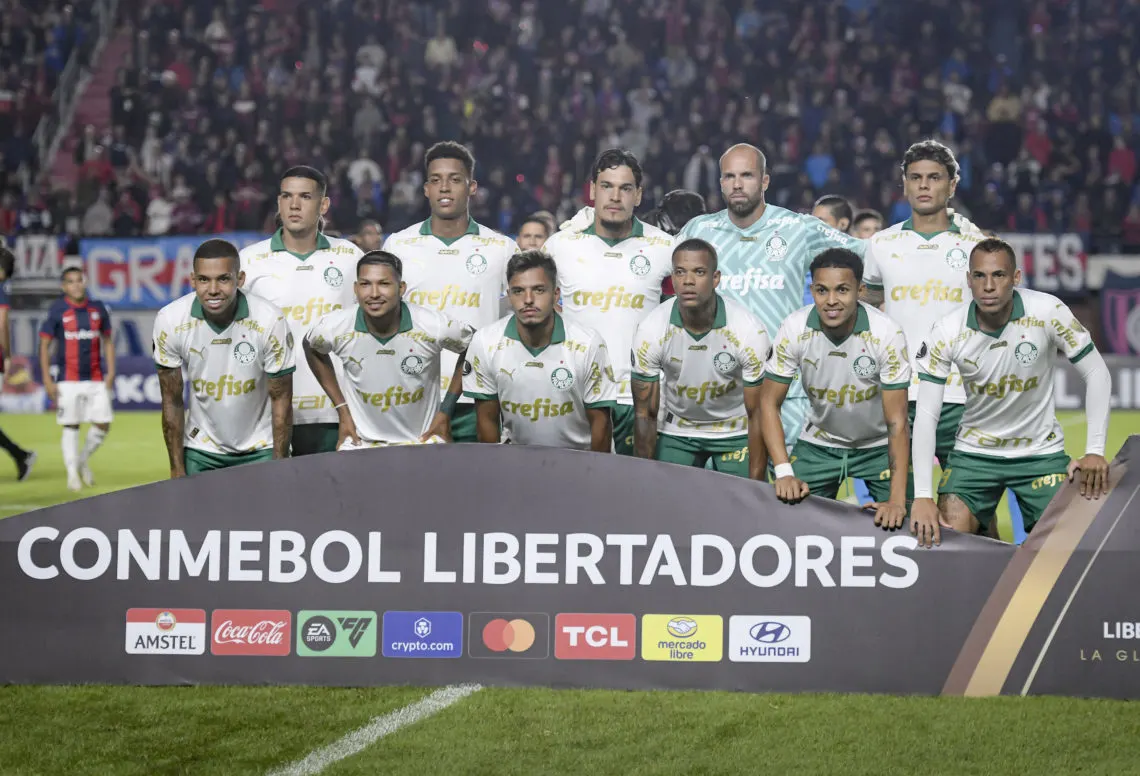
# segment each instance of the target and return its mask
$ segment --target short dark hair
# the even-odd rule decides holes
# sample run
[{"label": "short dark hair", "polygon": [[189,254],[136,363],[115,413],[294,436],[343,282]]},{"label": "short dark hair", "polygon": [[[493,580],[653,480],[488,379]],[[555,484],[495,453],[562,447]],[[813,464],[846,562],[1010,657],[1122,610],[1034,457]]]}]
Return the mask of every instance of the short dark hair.
[{"label": "short dark hair", "polygon": [[862,282],[864,264],[858,254],[846,248],[830,248],[817,255],[811,263],[810,270],[813,280],[817,270],[826,268],[849,269],[854,273],[857,284]]},{"label": "short dark hair", "polygon": [[1016,254],[1013,248],[1009,243],[1002,239],[997,237],[988,237],[975,244],[970,254],[971,263],[975,254],[988,253],[1004,253],[1008,258],[1011,270],[1015,272],[1017,269],[1017,263]]},{"label": "short dark hair", "polygon": [[716,249],[711,243],[699,238],[688,238],[683,241],[674,247],[672,254],[674,258],[681,252],[703,252],[709,257],[712,270],[716,271],[718,264],[718,255]]},{"label": "short dark hair", "polygon": [[547,275],[552,287],[557,286],[558,281],[557,268],[554,259],[541,250],[533,249],[520,252],[509,258],[506,269],[506,278],[509,285],[511,279],[518,274],[535,268],[542,269]]},{"label": "short dark hair", "polygon": [[625,149],[611,148],[601,152],[594,163],[591,174],[591,181],[596,182],[601,172],[623,166],[629,167],[633,173],[637,187],[641,189],[643,177],[643,171],[640,163],[633,153]]},{"label": "short dark hair", "polygon": [[4,274],[5,279],[9,279],[13,276],[15,268],[15,256],[11,249],[4,245],[0,245],[0,269]]},{"label": "short dark hair", "polygon": [[696,217],[707,213],[707,207],[704,199],[699,193],[682,189],[675,189],[664,195],[658,207],[642,218],[644,222],[654,225],[671,235],[677,235],[689,221]]},{"label": "short dark hair", "polygon": [[288,168],[281,176],[281,182],[288,178],[302,178],[314,181],[317,185],[321,197],[326,196],[328,187],[328,180],[326,175],[315,168],[305,165],[299,165]]},{"label": "short dark hair", "polygon": [[851,229],[853,229],[866,220],[877,220],[881,225],[884,221],[883,215],[874,209],[868,208],[857,211],[851,223]]},{"label": "short dark hair", "polygon": [[832,216],[837,221],[846,218],[850,226],[854,217],[854,212],[851,204],[846,198],[838,195],[829,194],[822,196],[814,202],[813,208],[820,207],[828,207]]},{"label": "short dark hair", "polygon": [[537,215],[531,215],[522,220],[519,226],[519,230],[521,231],[522,227],[529,223],[535,223],[541,225],[546,236],[549,238],[552,233],[552,227],[551,223],[541,216]]},{"label": "short dark hair", "polygon": [[386,266],[390,267],[398,280],[402,280],[402,262],[400,258],[394,254],[384,250],[375,250],[366,253],[358,260],[356,270],[358,278],[363,267],[370,266]]},{"label": "short dark hair", "polygon": [[959,171],[959,166],[952,151],[944,144],[936,140],[929,139],[913,143],[905,152],[901,166],[904,177],[910,165],[918,161],[933,161],[945,167],[950,178],[954,179],[958,177]]},{"label": "short dark hair", "polygon": [[469,179],[473,180],[475,175],[476,160],[473,154],[466,146],[454,141],[441,141],[431,146],[427,151],[424,158],[424,172],[427,176],[431,163],[439,159],[454,159],[459,161],[463,164]]},{"label": "short dark hair", "polygon": [[84,270],[81,266],[73,265],[64,266],[61,271],[60,276],[61,281],[66,279],[67,275],[73,272],[77,272],[81,275],[84,275]]},{"label": "short dark hair", "polygon": [[199,260],[208,259],[230,259],[233,263],[234,272],[240,271],[240,256],[239,251],[235,245],[224,239],[213,238],[202,243],[195,252],[193,259],[193,268],[197,267]]}]

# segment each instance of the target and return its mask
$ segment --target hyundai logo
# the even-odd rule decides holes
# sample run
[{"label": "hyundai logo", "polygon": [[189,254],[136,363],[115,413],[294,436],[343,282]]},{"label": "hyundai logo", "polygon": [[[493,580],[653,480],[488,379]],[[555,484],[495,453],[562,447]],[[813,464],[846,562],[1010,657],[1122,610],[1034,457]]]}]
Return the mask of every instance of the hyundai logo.
[{"label": "hyundai logo", "polygon": [[749,632],[751,637],[757,642],[774,644],[782,642],[788,639],[791,635],[791,629],[782,623],[773,621],[759,623],[753,626]]}]

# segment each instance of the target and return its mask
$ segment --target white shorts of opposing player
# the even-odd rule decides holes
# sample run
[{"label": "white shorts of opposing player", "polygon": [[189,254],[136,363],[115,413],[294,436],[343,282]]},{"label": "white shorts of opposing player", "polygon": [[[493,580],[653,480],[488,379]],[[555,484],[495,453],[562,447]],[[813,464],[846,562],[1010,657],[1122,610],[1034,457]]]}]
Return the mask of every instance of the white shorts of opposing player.
[{"label": "white shorts of opposing player", "polygon": [[57,424],[63,426],[75,426],[83,423],[102,424],[111,424],[113,417],[111,398],[105,383],[98,381],[62,381],[57,383],[58,390],[57,413]]}]

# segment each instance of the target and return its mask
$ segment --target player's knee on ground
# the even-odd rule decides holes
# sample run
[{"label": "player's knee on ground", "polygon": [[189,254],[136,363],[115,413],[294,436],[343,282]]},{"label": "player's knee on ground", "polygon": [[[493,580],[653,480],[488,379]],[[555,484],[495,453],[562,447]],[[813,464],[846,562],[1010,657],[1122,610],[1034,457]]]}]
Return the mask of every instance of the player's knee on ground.
[{"label": "player's knee on ground", "polygon": [[942,494],[939,499],[939,507],[945,520],[953,530],[963,533],[976,534],[980,528],[980,523],[963,500],[954,494]]}]

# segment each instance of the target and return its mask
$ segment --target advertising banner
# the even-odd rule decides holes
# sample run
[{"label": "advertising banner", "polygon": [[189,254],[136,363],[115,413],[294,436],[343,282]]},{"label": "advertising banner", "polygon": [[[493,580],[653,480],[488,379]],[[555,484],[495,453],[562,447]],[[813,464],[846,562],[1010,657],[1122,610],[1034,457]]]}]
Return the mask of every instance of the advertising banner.
[{"label": "advertising banner", "polygon": [[1111,353],[1123,355],[1140,355],[1140,277],[1121,275],[1109,269],[1105,274],[1100,293],[1101,313],[1101,325],[1105,340]]},{"label": "advertising banner", "polygon": [[8,248],[12,250],[16,260],[13,274],[14,282],[21,283],[32,281],[47,281],[52,284],[58,284],[68,240],[67,236],[40,234],[34,235],[23,235],[13,238],[0,238]]},{"label": "advertising banner", "polygon": [[[1109,370],[1112,386],[1110,405],[1113,409],[1140,410],[1140,357],[1104,355],[1104,359]],[[1056,363],[1054,381],[1056,410],[1083,410],[1085,406],[1085,382],[1075,367],[1065,359],[1059,358]]]},{"label": "advertising banner", "polygon": [[1019,267],[1023,270],[1023,281],[1030,288],[1068,299],[1084,296],[1087,292],[1086,278],[1087,258],[1083,242],[1078,234],[1041,234],[1003,233],[999,235],[1013,247]]},{"label": "advertising banner", "polygon": [[1118,655],[1137,643],[1117,639],[1136,618],[1124,590],[1134,582],[1140,520],[1123,519],[1140,480],[1128,465],[1140,441],[1133,439],[1113,467],[1114,490],[1107,500],[1084,502],[1069,487],[1057,498],[1024,548],[950,532],[935,550],[918,549],[912,536],[875,529],[868,512],[814,497],[795,507],[779,504],[770,486],[720,474],[626,457],[517,446],[440,445],[328,454],[253,465],[118,492],[0,520],[0,622],[21,638],[0,640],[0,683],[291,684],[343,686],[456,683],[574,687],[988,694],[1026,691],[1140,698],[1140,671]]}]

